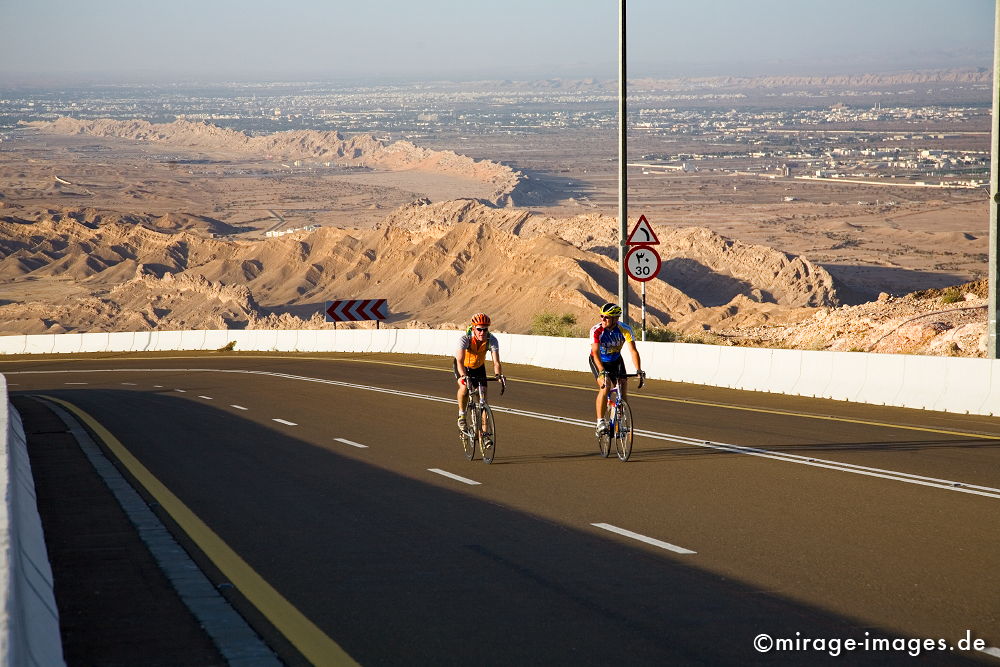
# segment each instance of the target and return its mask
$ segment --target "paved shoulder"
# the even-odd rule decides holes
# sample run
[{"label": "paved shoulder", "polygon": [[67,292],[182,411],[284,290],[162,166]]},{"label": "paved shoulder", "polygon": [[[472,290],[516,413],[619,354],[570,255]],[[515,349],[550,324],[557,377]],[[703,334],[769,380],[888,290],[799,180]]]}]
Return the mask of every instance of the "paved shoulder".
[{"label": "paved shoulder", "polygon": [[17,395],[11,400],[23,418],[46,544],[51,564],[65,657],[68,664],[165,665],[223,665],[227,663],[172,586],[140,538],[136,530],[63,423],[43,402]]}]

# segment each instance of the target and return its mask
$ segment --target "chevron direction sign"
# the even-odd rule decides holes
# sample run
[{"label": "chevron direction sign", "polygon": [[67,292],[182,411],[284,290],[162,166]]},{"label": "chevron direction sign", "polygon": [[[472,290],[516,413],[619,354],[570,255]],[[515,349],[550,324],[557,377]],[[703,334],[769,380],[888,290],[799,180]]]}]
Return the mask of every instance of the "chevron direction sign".
[{"label": "chevron direction sign", "polygon": [[326,322],[373,320],[381,320],[386,318],[388,314],[387,299],[372,299],[370,300],[338,300],[326,302]]}]

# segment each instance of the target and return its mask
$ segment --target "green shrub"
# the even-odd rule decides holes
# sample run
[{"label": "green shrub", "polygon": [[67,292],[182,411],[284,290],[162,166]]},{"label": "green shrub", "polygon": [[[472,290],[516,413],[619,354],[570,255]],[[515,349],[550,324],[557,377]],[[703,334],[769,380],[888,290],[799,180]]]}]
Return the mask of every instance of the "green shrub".
[{"label": "green shrub", "polygon": [[[730,343],[724,338],[708,331],[699,333],[687,334],[679,333],[666,328],[652,328],[646,330],[646,341],[659,342],[671,342],[695,344],[720,345],[730,345]],[[641,341],[641,332],[636,332],[640,339]]]},{"label": "green shrub", "polygon": [[577,322],[576,316],[568,313],[560,315],[544,312],[535,316],[529,329],[530,335],[538,335],[560,337],[581,337],[585,334],[580,328],[576,326]]},{"label": "green shrub", "polygon": [[646,340],[654,342],[680,342],[681,336],[672,330],[664,328],[651,328],[646,330]]},{"label": "green shrub", "polygon": [[945,291],[941,298],[941,302],[944,304],[949,304],[964,301],[964,295],[957,289],[952,288]]}]

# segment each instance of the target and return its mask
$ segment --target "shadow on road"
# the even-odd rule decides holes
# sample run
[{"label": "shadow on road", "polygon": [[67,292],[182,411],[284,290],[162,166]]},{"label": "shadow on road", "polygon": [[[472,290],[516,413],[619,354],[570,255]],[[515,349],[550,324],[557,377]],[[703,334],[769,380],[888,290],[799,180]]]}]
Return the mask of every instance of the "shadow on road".
[{"label": "shadow on road", "polygon": [[[396,473],[343,454],[321,439],[313,442],[290,435],[307,431],[266,426],[205,403],[175,395],[91,388],[45,392],[72,402],[101,419],[142,463],[278,591],[361,664],[394,665],[657,664],[812,664],[843,661],[824,651],[760,655],[753,646],[758,633],[789,637],[894,637],[893,633],[699,569],[697,555],[678,556],[604,535],[589,526],[562,525],[477,497],[478,490],[449,490],[416,465],[411,476]],[[333,434],[339,425],[377,419],[386,427],[411,434],[411,446],[420,447],[419,427],[397,414],[366,415],[351,406],[331,404],[326,425]],[[230,590],[231,601],[291,665],[302,660],[240,595]],[[908,654],[851,655],[851,663],[912,664]],[[711,455],[689,447],[642,451],[643,456]],[[191,550],[218,585],[225,583],[203,554]],[[555,455],[560,458],[591,457],[585,451]],[[530,463],[532,457],[514,457],[509,462]],[[954,664],[959,656],[952,652],[943,663]]]}]

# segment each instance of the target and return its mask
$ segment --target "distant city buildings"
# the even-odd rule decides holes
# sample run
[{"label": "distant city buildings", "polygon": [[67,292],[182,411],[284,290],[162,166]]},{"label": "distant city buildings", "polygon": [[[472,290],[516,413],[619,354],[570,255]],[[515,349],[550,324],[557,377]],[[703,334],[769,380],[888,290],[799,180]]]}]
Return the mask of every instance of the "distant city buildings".
[{"label": "distant city buildings", "polygon": [[[750,104],[745,93],[707,90],[644,90],[630,89],[630,133],[680,146],[676,152],[643,155],[641,162],[631,163],[650,176],[667,171],[735,173],[781,178],[804,177],[921,184],[925,187],[978,187],[989,179],[988,104],[934,104],[899,101],[915,91],[848,90],[765,90]],[[0,140],[26,122],[69,116],[81,119],[144,119],[158,124],[184,119],[212,123],[254,136],[287,130],[314,130],[372,134],[385,142],[406,138],[420,144],[438,137],[521,135],[578,130],[605,133],[617,129],[617,94],[599,86],[583,90],[511,85],[412,84],[393,86],[346,87],[329,84],[235,83],[208,88],[150,85],[25,92],[0,92]],[[850,100],[875,97],[874,103],[850,104]],[[953,98],[953,88],[940,98]],[[980,93],[966,91],[966,99]]]},{"label": "distant city buildings", "polygon": [[313,231],[319,228],[319,225],[305,225],[307,226],[278,230],[270,230],[265,233],[265,237],[278,237],[293,233],[302,231],[307,232]]}]

